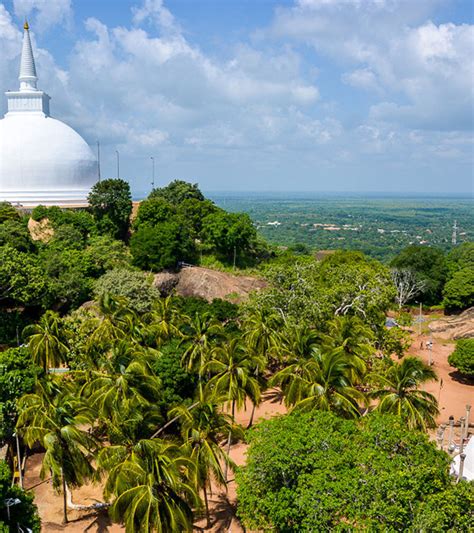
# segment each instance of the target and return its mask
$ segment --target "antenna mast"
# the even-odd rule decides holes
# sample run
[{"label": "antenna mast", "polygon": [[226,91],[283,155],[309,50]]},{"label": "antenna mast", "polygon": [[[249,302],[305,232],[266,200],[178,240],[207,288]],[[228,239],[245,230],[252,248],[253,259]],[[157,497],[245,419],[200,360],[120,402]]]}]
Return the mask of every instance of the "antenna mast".
[{"label": "antenna mast", "polygon": [[456,245],[457,243],[457,233],[458,225],[457,227],[457,222],[455,219],[453,227],[452,240],[452,245]]}]

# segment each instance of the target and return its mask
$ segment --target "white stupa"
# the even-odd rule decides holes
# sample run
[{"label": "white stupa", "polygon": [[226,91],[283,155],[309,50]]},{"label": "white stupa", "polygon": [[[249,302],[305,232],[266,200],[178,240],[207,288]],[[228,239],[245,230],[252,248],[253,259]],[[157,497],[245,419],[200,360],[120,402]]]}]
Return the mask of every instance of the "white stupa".
[{"label": "white stupa", "polygon": [[51,117],[49,113],[49,96],[37,88],[37,76],[30,38],[28,23],[25,23],[19,80],[20,84],[19,91],[7,91],[8,111],[0,123],[0,201],[7,201],[25,206],[42,205],[85,204],[90,188],[97,180],[97,160],[90,148],[80,135],[64,123]]}]

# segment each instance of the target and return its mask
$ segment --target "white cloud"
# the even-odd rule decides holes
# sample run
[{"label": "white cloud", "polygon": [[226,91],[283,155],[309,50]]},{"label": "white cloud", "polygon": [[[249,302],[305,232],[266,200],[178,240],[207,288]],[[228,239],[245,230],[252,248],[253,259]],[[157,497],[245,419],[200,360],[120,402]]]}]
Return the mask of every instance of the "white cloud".
[{"label": "white cloud", "polygon": [[16,16],[23,18],[35,14],[34,25],[36,30],[41,31],[48,29],[56,24],[64,22],[69,23],[72,17],[72,0],[13,0],[14,11]]},{"label": "white cloud", "polygon": [[[52,95],[52,113],[78,129],[92,143],[100,138],[104,165],[112,168],[115,148],[124,156],[120,166],[131,176],[149,175],[151,154],[163,176],[202,179],[208,188],[261,188],[278,186],[278,179],[288,188],[298,189],[303,182],[314,186],[315,173],[325,189],[337,189],[346,179],[360,177],[365,187],[380,190],[380,176],[389,176],[420,168],[439,173],[443,163],[468,165],[472,160],[472,142],[467,134],[456,131],[469,125],[472,66],[469,50],[472,43],[472,26],[428,22],[424,0],[419,0],[410,8],[396,0],[374,1],[299,0],[293,9],[278,9],[271,27],[262,31],[258,39],[240,43],[218,56],[204,51],[190,39],[161,0],[146,0],[132,12],[130,23],[115,27],[93,17],[85,21],[86,33],[68,53],[66,65],[60,69],[51,53],[34,45],[41,87]],[[0,2],[0,91],[17,86],[21,32]],[[40,1],[18,0],[17,4],[60,23],[70,15],[70,2],[51,2],[51,13]],[[367,92],[367,106],[354,117],[345,117],[354,104],[332,95],[330,89],[339,84],[346,95],[351,87]],[[317,52],[310,57],[300,49],[303,42]]]},{"label": "white cloud", "polygon": [[[269,34],[279,38],[288,38],[311,45],[317,53],[331,57],[343,65],[349,64],[355,68],[342,74],[342,82],[362,89],[373,90],[385,96],[386,101],[375,104],[370,115],[378,120],[398,121],[410,127],[416,126],[431,129],[462,129],[473,126],[472,104],[474,71],[474,25],[446,23],[437,25],[430,21],[425,21],[433,2],[422,0],[411,2],[400,0],[371,1],[299,0],[296,6],[290,9],[280,9]],[[405,101],[401,103],[400,93]]]}]

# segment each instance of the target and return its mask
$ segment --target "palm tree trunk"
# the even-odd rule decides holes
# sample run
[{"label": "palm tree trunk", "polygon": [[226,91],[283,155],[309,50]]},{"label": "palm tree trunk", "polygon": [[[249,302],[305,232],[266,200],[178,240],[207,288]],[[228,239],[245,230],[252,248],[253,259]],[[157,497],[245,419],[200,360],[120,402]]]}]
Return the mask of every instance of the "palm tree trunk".
[{"label": "palm tree trunk", "polygon": [[209,506],[207,492],[206,488],[206,484],[204,484],[203,489],[205,505],[206,510],[206,514],[207,528],[210,528],[211,526],[210,519]]},{"label": "palm tree trunk", "polygon": [[[231,429],[229,432],[227,446],[227,455],[229,456],[230,453],[231,443],[232,434]],[[232,407],[231,411],[232,415],[232,419],[234,420],[235,412],[235,400],[233,400],[232,403]],[[226,462],[225,467],[224,474],[224,478],[227,483],[228,466],[228,462]]]},{"label": "palm tree trunk", "polygon": [[253,421],[256,408],[256,404],[252,402],[252,410],[250,419],[248,424],[247,429],[251,428],[252,424],[253,426]]},{"label": "palm tree trunk", "polygon": [[68,523],[67,508],[67,497],[66,486],[66,482],[63,469],[61,468],[62,487],[63,495],[63,523],[66,524]]}]

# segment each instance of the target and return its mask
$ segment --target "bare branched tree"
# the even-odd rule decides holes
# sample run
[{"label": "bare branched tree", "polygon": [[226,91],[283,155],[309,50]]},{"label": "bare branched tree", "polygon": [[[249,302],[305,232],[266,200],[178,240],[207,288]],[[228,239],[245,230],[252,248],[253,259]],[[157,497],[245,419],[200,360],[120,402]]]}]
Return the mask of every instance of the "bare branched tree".
[{"label": "bare branched tree", "polygon": [[391,274],[397,291],[396,300],[400,309],[409,301],[425,290],[426,283],[418,278],[416,274],[411,270],[407,269],[392,269]]}]

